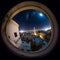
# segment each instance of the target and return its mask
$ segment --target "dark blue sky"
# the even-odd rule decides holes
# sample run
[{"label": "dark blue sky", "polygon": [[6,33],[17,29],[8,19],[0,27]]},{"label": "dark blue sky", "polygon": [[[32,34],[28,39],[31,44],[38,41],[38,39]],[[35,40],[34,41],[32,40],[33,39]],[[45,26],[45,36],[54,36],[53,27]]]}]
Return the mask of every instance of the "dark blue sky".
[{"label": "dark blue sky", "polygon": [[45,28],[46,27],[50,27],[50,22],[46,15],[39,11],[35,10],[25,10],[21,12],[20,12],[13,17],[13,20],[17,22],[19,25],[19,29],[22,30],[29,30],[30,28],[30,30],[34,28],[35,27],[37,29]]}]

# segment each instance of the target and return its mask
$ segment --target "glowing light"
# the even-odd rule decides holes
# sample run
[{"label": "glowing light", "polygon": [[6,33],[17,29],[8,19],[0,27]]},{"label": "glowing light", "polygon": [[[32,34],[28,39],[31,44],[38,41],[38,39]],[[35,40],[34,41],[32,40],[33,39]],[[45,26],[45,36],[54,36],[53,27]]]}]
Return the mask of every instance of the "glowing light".
[{"label": "glowing light", "polygon": [[34,35],[37,35],[35,32]]},{"label": "glowing light", "polygon": [[43,29],[46,31],[49,29],[47,28]]},{"label": "glowing light", "polygon": [[50,27],[48,28],[43,29],[46,31],[52,28]]},{"label": "glowing light", "polygon": [[40,38],[44,39],[45,35],[44,33],[40,33]]},{"label": "glowing light", "polygon": [[39,13],[40,16],[43,16],[43,13]]},{"label": "glowing light", "polygon": [[25,31],[22,30],[18,32],[22,33]]}]

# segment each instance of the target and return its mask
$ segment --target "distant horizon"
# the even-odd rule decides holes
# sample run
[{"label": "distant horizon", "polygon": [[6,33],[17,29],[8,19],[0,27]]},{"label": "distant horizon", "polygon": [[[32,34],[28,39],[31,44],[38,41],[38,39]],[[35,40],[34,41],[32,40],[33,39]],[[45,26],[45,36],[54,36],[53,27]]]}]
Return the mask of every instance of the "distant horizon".
[{"label": "distant horizon", "polygon": [[[19,32],[25,32],[30,31],[34,31],[34,29],[30,30],[19,30]],[[35,29],[35,31],[47,31],[44,29]],[[48,30],[52,29],[50,28],[46,29]]]}]

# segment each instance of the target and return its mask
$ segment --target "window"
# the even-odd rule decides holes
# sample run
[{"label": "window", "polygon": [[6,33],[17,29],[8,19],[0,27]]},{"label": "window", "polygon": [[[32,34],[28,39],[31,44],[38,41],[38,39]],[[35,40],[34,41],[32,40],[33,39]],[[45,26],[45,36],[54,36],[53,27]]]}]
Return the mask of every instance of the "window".
[{"label": "window", "polygon": [[[36,2],[30,1],[26,2],[22,2],[21,4],[19,4],[10,10],[7,14],[7,16],[5,16],[1,31],[2,35],[2,36],[5,40],[4,41],[9,48],[16,53],[21,56],[22,55],[27,56],[25,57],[29,57],[42,56],[50,52],[50,49],[51,51],[54,46],[55,46],[54,43],[55,45],[57,40],[58,34],[58,27],[57,22],[54,16],[50,10],[42,4]],[[10,45],[9,41],[10,43],[10,40],[13,40],[13,37],[12,39],[11,36],[12,35],[11,33],[9,38],[8,36],[9,39],[7,41],[7,37],[6,35],[9,35],[9,33],[13,31],[11,29],[11,31],[7,31],[12,28],[10,27],[7,28],[7,24],[6,23],[10,22],[11,18],[14,22],[18,23],[18,27],[16,28],[19,28],[19,31],[18,31],[20,35],[19,36],[21,36],[17,39],[18,40],[16,41],[21,40],[21,45],[18,44],[20,43],[19,41],[16,48],[16,45],[14,45],[13,41],[12,41]],[[14,30],[13,30],[14,37],[17,38],[18,36],[18,35],[16,31]],[[29,43],[31,43],[31,50],[30,48]],[[24,32],[21,32],[21,30],[24,30]],[[37,41],[39,44],[36,44]],[[36,38],[36,42],[34,41]],[[41,43],[40,45],[40,41],[41,39]],[[27,45],[29,46],[26,46]],[[20,50],[21,49],[23,50]]]},{"label": "window", "polygon": [[10,39],[10,36],[7,37]]},{"label": "window", "polygon": [[15,31],[14,36],[17,37],[17,32],[16,33]]}]

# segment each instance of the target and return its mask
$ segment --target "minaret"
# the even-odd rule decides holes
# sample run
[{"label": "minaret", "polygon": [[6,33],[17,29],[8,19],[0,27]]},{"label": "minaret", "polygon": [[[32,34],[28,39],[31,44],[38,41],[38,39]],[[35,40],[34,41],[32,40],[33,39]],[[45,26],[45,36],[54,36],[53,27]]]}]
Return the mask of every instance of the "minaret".
[{"label": "minaret", "polygon": [[34,35],[36,35],[36,30],[34,26]]}]

